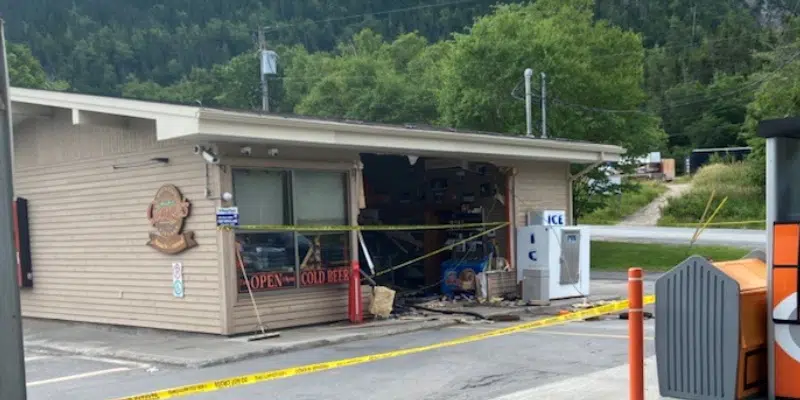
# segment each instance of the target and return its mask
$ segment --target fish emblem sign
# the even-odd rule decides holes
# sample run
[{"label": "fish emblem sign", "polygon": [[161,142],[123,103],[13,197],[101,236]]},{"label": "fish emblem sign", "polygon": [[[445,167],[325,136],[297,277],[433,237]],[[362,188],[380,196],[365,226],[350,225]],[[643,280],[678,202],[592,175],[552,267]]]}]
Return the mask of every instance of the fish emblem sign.
[{"label": "fish emblem sign", "polygon": [[146,244],[166,254],[177,254],[198,245],[194,238],[194,232],[189,231],[183,232],[184,221],[190,214],[191,204],[181,193],[177,187],[169,183],[159,188],[153,200],[148,207],[147,214],[151,226],[155,227],[156,232],[150,233],[150,239]]}]

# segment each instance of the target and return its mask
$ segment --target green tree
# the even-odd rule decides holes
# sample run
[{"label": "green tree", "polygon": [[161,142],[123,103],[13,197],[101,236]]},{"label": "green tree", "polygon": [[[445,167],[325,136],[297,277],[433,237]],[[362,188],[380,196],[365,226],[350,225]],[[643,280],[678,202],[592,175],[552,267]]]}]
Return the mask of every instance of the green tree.
[{"label": "green tree", "polygon": [[443,66],[442,87],[439,94],[439,108],[443,122],[456,127],[505,132],[517,134],[524,132],[525,120],[523,103],[511,96],[512,89],[519,85],[524,68],[547,72],[549,92],[555,97],[548,113],[549,131],[553,136],[625,145],[633,154],[643,153],[659,146],[664,136],[658,125],[658,119],[637,110],[646,102],[646,94],[641,88],[643,81],[643,51],[640,36],[594,20],[592,0],[541,0],[531,5],[499,6],[494,14],[479,19],[468,34],[456,35],[452,51]]},{"label": "green tree", "polygon": [[[435,94],[431,87],[420,85],[421,81],[430,82],[429,67],[433,66],[432,54],[427,52],[427,41],[416,33],[403,34],[391,43],[385,43],[380,35],[370,30],[364,30],[354,36],[352,40],[340,43],[336,54],[315,58],[316,66],[309,68],[309,63],[303,64],[297,63],[288,69],[300,68],[302,75],[294,71],[287,73],[288,77],[306,84],[307,93],[297,104],[295,111],[301,114],[328,117],[337,117],[389,123],[430,123],[436,120]],[[317,74],[312,76],[309,72]]]},{"label": "green tree", "polygon": [[20,44],[7,43],[7,59],[9,70],[9,78],[12,86],[40,89],[65,90],[69,87],[65,82],[58,81],[54,82],[49,81],[47,75],[39,62],[33,55],[28,47]]},{"label": "green tree", "polygon": [[740,134],[744,123],[747,105],[752,99],[754,89],[745,77],[736,75],[719,75],[707,86],[697,82],[679,84],[669,89],[664,93],[661,114],[664,121],[663,127],[670,137],[670,145],[688,148],[722,147],[746,144]]}]

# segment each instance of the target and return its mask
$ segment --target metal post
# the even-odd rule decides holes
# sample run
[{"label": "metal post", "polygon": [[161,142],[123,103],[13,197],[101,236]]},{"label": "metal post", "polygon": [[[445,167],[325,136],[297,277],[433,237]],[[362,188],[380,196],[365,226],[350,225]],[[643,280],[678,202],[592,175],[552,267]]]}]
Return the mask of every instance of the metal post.
[{"label": "metal post", "polygon": [[267,78],[265,74],[261,74],[262,94],[262,110],[265,112],[269,112],[269,92]]},{"label": "metal post", "polygon": [[[783,209],[779,214],[779,201],[777,193],[779,193],[778,180],[778,173],[779,169],[778,160],[779,156],[778,151],[779,145],[778,141],[787,139],[769,138],[766,141],[766,222],[767,244],[766,248],[767,274],[767,315],[772,315],[773,304],[773,253],[772,249],[774,237],[773,227],[776,221],[786,216]],[[767,400],[774,400],[776,396],[775,390],[776,386],[775,355],[775,326],[770,317],[767,321],[767,394]]]},{"label": "metal post", "polygon": [[629,309],[628,313],[629,329],[629,400],[644,400],[644,375],[643,320],[643,272],[641,268],[630,268],[628,272],[628,293]]},{"label": "metal post", "polygon": [[12,117],[9,90],[9,77],[4,30],[4,22],[0,18],[0,220],[0,353],[4,355],[0,360],[0,399],[17,400],[26,400],[26,392],[24,356],[16,251],[14,244],[12,215],[13,209],[12,202],[13,190],[11,158],[12,151],[11,144]]},{"label": "metal post", "polygon": [[526,136],[532,137],[532,99],[531,82],[531,78],[533,74],[533,70],[529,68],[524,71],[525,92],[526,110],[526,124],[527,122]]},{"label": "metal post", "polygon": [[265,54],[267,50],[267,46],[266,42],[264,28],[259,26],[258,32],[259,50],[259,54],[261,65],[260,72],[262,95],[262,110],[265,112],[269,112],[269,91],[267,77],[264,67]]},{"label": "metal post", "polygon": [[547,117],[546,112],[546,75],[543,71],[541,74],[541,112],[542,116],[541,125],[541,138],[547,138],[547,125],[546,121]]}]

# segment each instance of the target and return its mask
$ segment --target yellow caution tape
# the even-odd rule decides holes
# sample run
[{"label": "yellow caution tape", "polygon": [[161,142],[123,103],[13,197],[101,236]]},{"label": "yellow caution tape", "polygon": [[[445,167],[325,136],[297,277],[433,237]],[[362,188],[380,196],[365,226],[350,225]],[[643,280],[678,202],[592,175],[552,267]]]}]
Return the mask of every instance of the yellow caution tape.
[{"label": "yellow caution tape", "polygon": [[474,240],[480,237],[490,234],[490,233],[503,228],[509,224],[507,223],[502,223],[498,225],[456,242],[449,245],[446,245],[438,249],[398,265],[385,269],[374,274],[371,278],[375,278],[405,267],[427,258],[433,256],[442,252],[450,250]]},{"label": "yellow caution tape", "polygon": [[[392,358],[473,342],[504,335],[562,324],[573,321],[587,319],[628,309],[628,300],[623,300],[605,305],[563,315],[541,319],[512,326],[430,345],[338,360],[318,363],[211,381],[122,398],[117,400],[159,400],[216,391],[230,388],[302,375]],[[656,296],[650,295],[644,297],[644,305],[653,304]]]},{"label": "yellow caution tape", "polygon": [[730,221],[703,223],[692,223],[680,224],[678,225],[695,226],[701,226],[705,225],[712,226],[739,225],[756,224],[761,223],[765,223],[765,220],[750,220],[748,221]]},{"label": "yellow caution tape", "polygon": [[459,229],[482,228],[489,228],[507,224],[507,222],[491,223],[444,224],[438,225],[358,225],[354,226],[348,225],[321,225],[317,226],[311,225],[306,226],[300,225],[244,225],[233,227],[222,226],[218,229],[232,229],[244,231],[289,231],[312,232],[339,231],[348,231],[352,230],[369,231],[393,231],[426,230]]}]

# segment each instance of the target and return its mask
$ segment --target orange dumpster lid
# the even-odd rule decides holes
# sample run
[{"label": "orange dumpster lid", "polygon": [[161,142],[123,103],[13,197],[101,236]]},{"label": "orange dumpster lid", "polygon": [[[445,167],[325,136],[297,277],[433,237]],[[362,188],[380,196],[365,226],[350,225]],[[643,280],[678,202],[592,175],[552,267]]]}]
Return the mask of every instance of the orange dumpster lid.
[{"label": "orange dumpster lid", "polygon": [[743,259],[741,260],[719,262],[714,262],[713,265],[721,271],[739,283],[741,291],[758,290],[766,290],[767,270],[765,262],[759,259]]}]

